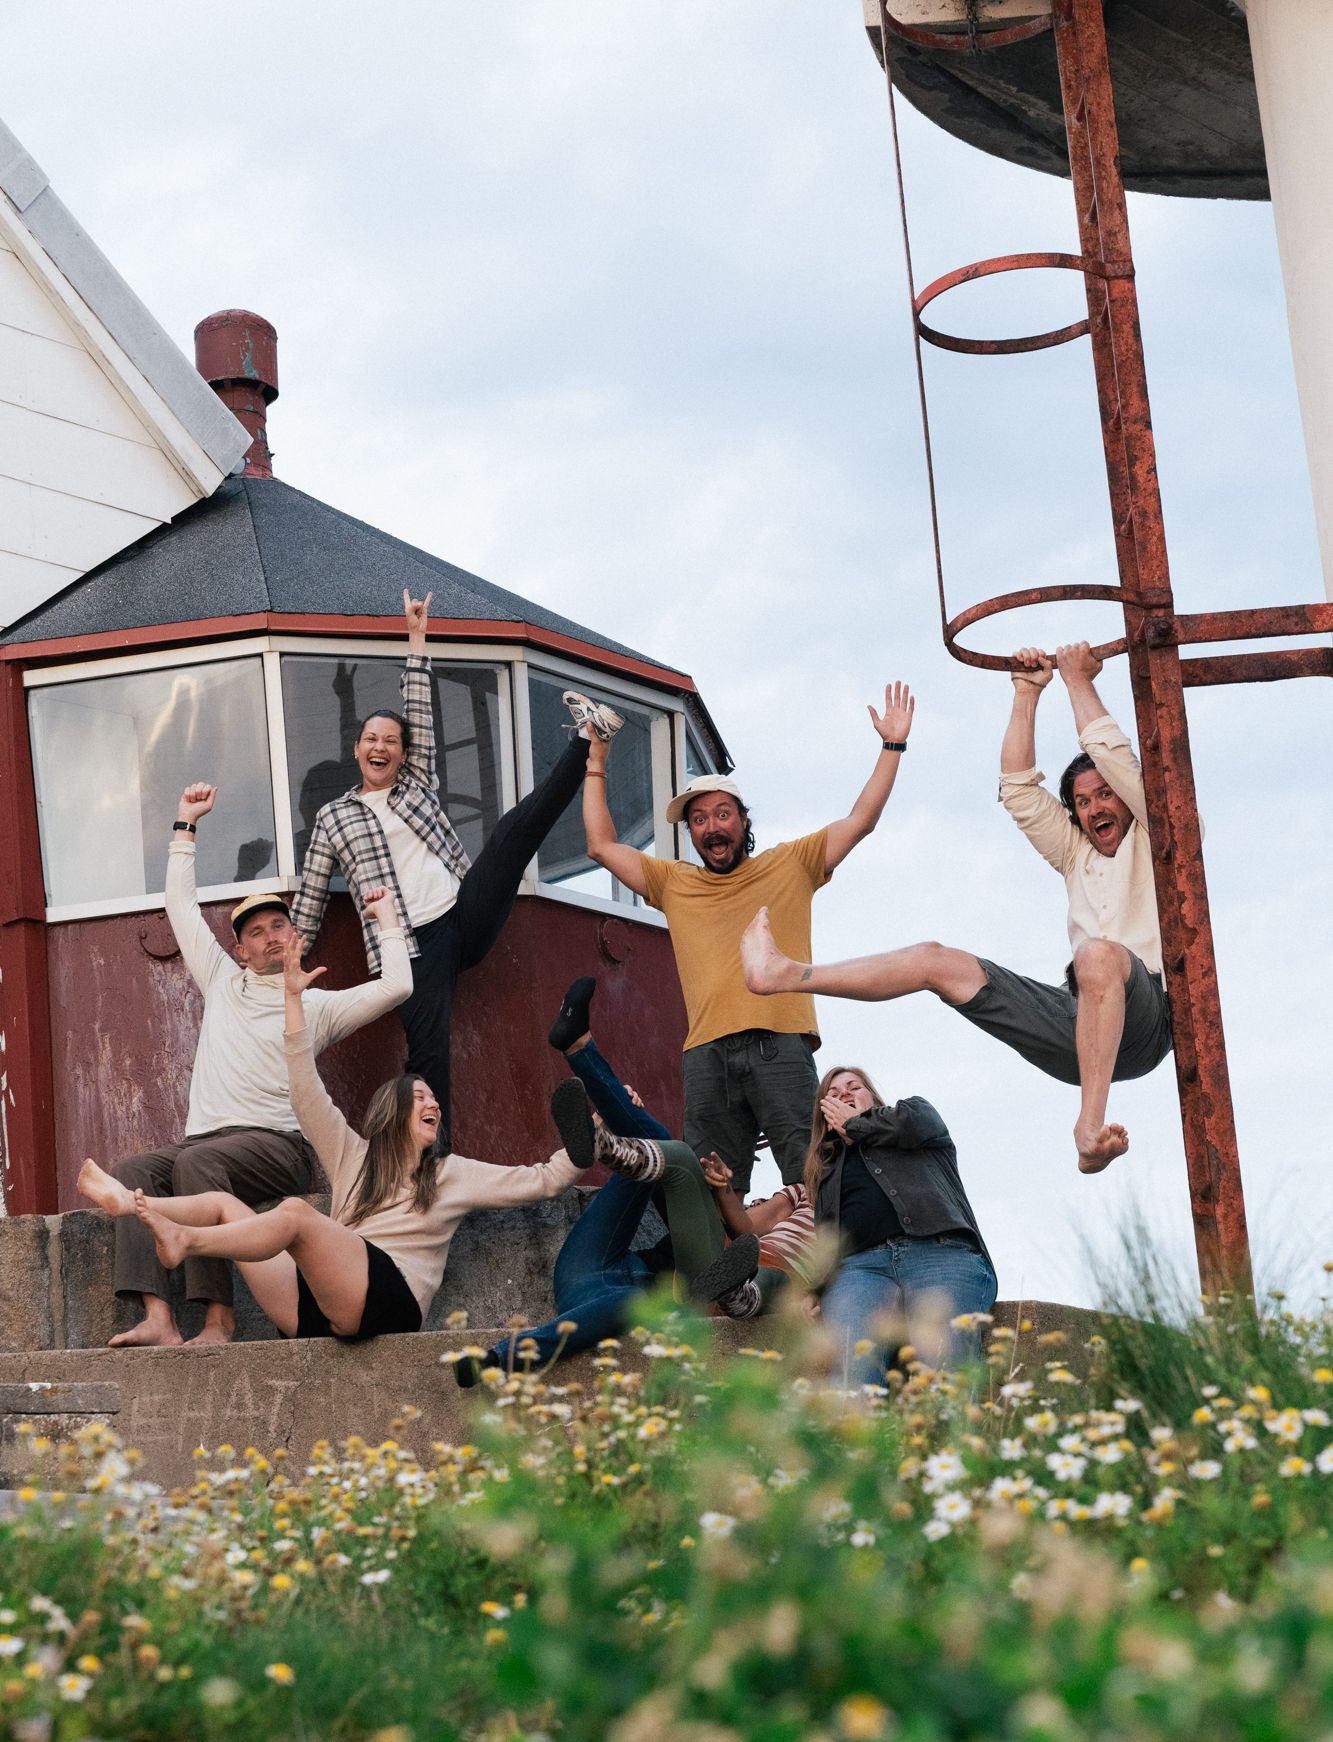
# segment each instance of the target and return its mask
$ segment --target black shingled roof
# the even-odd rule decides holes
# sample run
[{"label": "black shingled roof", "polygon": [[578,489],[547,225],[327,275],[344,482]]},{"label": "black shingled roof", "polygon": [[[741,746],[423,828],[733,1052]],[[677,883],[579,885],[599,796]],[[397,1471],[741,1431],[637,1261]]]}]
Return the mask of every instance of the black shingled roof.
[{"label": "black shingled roof", "polygon": [[395,616],[404,586],[418,596],[432,590],[431,617],[526,623],[578,639],[597,648],[639,659],[648,657],[343,513],[277,479],[230,478],[211,496],[112,558],[7,628],[0,641],[15,644],[266,612],[356,616]]}]

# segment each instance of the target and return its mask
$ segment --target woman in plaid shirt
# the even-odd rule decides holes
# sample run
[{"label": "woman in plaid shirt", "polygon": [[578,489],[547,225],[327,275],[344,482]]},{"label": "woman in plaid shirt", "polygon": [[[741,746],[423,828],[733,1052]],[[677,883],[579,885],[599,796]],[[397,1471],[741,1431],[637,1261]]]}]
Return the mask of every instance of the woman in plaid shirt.
[{"label": "woman in plaid shirt", "polygon": [[[454,988],[460,973],[480,962],[494,944],[511,909],[525,868],[583,781],[591,735],[609,739],[623,722],[618,714],[571,691],[564,695],[577,731],[545,781],[500,819],[474,864],[440,806],[427,634],[430,594],[418,601],[403,591],[409,654],[400,682],[404,713],[380,711],[363,721],[354,750],[362,784],[319,809],[307,848],[301,883],[291,908],[292,922],[309,945],[319,930],[328,901],[330,878],[340,871],[360,912],[362,891],[382,886],[392,891],[414,964],[414,992],[399,1008],[408,1043],[407,1073],[424,1077],[446,1115],[439,1140],[449,1147],[450,1027]],[[366,957],[372,973],[380,968],[376,928],[363,923]]]}]

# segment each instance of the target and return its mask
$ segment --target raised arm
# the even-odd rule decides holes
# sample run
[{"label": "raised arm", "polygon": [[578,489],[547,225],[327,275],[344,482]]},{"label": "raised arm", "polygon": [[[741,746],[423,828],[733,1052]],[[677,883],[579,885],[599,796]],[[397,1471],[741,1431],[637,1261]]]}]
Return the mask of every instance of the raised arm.
[{"label": "raised arm", "polygon": [[354,987],[321,995],[316,1026],[316,1051],[341,1040],[402,1002],[411,994],[413,980],[405,936],[398,919],[392,892],[382,888],[368,892],[363,909],[379,929],[381,975]]},{"label": "raised arm", "polygon": [[1002,774],[1017,774],[1033,769],[1036,763],[1035,734],[1035,717],[1041,694],[1053,677],[1053,665],[1048,655],[1031,647],[1019,650],[1014,656],[1017,664],[1011,675],[1013,688],[1011,714],[1002,743],[1000,763]]},{"label": "raised arm", "polygon": [[1096,689],[1095,680],[1102,668],[1102,661],[1093,654],[1087,642],[1057,648],[1056,661],[1069,696],[1082,748],[1088,753],[1108,786],[1126,803],[1137,820],[1146,828],[1148,821],[1141,769],[1127,736],[1109,714]]},{"label": "raised arm", "polygon": [[1041,772],[1036,768],[1035,717],[1041,693],[1051,680],[1054,670],[1052,659],[1039,649],[1029,647],[1017,651],[1012,676],[1013,690],[1011,712],[1002,743],[1000,761],[1000,798],[1009,814],[1038,852],[1062,875],[1066,872],[1080,840],[1080,833],[1057,798],[1043,786]]},{"label": "raised arm", "polygon": [[588,854],[597,863],[607,869],[623,884],[641,897],[646,897],[648,892],[640,851],[619,842],[607,799],[607,766],[610,743],[594,736],[590,743],[582,793],[582,811]]},{"label": "raised arm", "polygon": [[287,938],[284,954],[284,1043],[287,1060],[291,1104],[302,1131],[315,1150],[335,1190],[340,1170],[359,1154],[360,1147],[354,1133],[328,1093],[316,1068],[313,1035],[308,1027],[302,994],[325,970],[322,966],[306,971],[301,966],[304,941],[295,930]]},{"label": "raised arm", "polygon": [[1095,689],[1095,680],[1102,670],[1102,661],[1093,654],[1087,641],[1059,646],[1055,656],[1055,662],[1066,688],[1077,728],[1080,733],[1095,720],[1105,717],[1109,713]]},{"label": "raised arm", "polygon": [[409,591],[404,589],[404,614],[408,630],[408,658],[400,680],[400,691],[408,724],[408,739],[403,766],[411,776],[430,791],[439,791],[436,765],[434,712],[430,680],[430,662],[427,648],[428,610],[433,594],[428,592],[423,600],[413,599]]},{"label": "raised arm", "polygon": [[296,930],[303,936],[307,949],[318,934],[328,904],[331,878],[339,870],[339,861],[330,839],[323,808],[317,815],[304,858],[300,883],[291,905],[291,918]]},{"label": "raised arm", "polygon": [[883,714],[868,705],[868,714],[881,744],[873,772],[847,816],[827,826],[825,868],[831,873],[855,846],[875,829],[893,787],[911,729],[915,705],[908,686],[900,681],[886,685]]},{"label": "raised arm", "polygon": [[204,920],[198,904],[195,871],[195,847],[198,822],[212,810],[217,794],[217,786],[195,782],[184,789],[178,806],[177,821],[190,827],[172,831],[165,881],[165,908],[184,961],[196,982],[205,992],[214,974],[233,969],[236,965],[217,941]]}]

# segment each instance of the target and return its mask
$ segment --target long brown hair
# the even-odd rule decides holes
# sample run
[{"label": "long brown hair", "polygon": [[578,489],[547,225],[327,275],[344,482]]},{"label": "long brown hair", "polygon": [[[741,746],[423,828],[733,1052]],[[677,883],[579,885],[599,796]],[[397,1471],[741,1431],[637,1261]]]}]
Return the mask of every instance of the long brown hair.
[{"label": "long brown hair", "polygon": [[435,1201],[438,1187],[436,1148],[433,1144],[415,1153],[410,1129],[414,1105],[414,1084],[425,1079],[408,1073],[384,1083],[372,1096],[363,1119],[363,1132],[368,1148],[351,1198],[346,1226],[353,1227],[410,1188],[413,1209],[418,1212],[428,1211]]},{"label": "long brown hair", "polygon": [[807,1198],[813,1212],[817,1200],[819,1185],[824,1173],[840,1149],[842,1141],[837,1132],[830,1127],[823,1113],[822,1104],[834,1079],[846,1073],[856,1076],[872,1096],[874,1105],[879,1108],[886,1104],[868,1074],[857,1065],[840,1064],[830,1068],[821,1079],[817,1089],[810,1143],[805,1157],[803,1182]]}]

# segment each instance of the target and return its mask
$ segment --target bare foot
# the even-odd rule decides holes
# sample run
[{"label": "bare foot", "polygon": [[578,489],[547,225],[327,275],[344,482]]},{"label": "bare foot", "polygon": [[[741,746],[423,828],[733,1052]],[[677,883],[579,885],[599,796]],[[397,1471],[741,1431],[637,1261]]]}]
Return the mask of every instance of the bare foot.
[{"label": "bare foot", "polygon": [[1087,1132],[1076,1126],[1074,1134],[1078,1153],[1078,1167],[1080,1172],[1087,1174],[1098,1173],[1107,1167],[1112,1161],[1126,1152],[1129,1146],[1128,1134],[1122,1125],[1108,1124]]},{"label": "bare foot", "polygon": [[99,1208],[112,1215],[121,1216],[134,1213],[133,1195],[124,1185],[104,1170],[91,1158],[87,1158],[81,1168],[76,1182],[79,1192],[94,1202]]},{"label": "bare foot", "polygon": [[741,938],[740,950],[745,982],[750,991],[759,994],[769,994],[797,989],[809,971],[786,956],[777,946],[771,930],[768,907],[760,908]]},{"label": "bare foot", "polygon": [[234,1339],[235,1323],[234,1314],[229,1310],[222,1313],[211,1313],[206,1317],[204,1325],[195,1336],[187,1340],[186,1346],[223,1346],[228,1344]]},{"label": "bare foot", "polygon": [[172,1269],[182,1262],[187,1253],[189,1229],[179,1224],[174,1223],[153,1209],[140,1188],[133,1193],[134,1212],[149,1230],[153,1237],[158,1258],[166,1269]]},{"label": "bare foot", "polygon": [[115,1335],[109,1339],[109,1347],[169,1347],[180,1346],[183,1340],[168,1310],[164,1320],[158,1315],[148,1315],[140,1323],[129,1330]]}]

